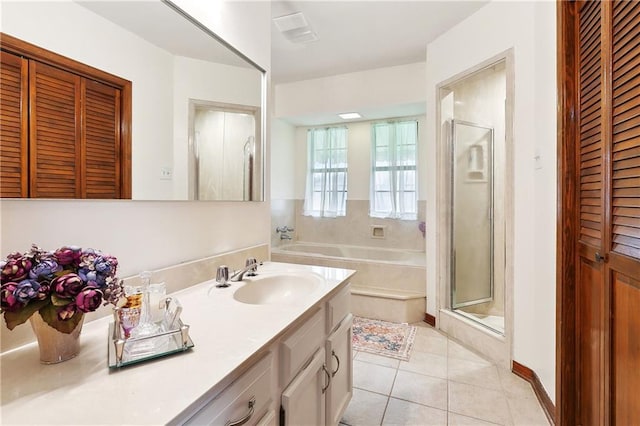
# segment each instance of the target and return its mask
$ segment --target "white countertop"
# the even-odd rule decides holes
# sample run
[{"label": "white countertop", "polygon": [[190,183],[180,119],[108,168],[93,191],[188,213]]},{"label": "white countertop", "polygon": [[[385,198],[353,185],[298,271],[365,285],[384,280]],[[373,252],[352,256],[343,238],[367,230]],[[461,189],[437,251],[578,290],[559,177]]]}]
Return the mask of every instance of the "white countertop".
[{"label": "white countertop", "polygon": [[29,344],[0,356],[1,386],[0,422],[4,425],[17,424],[54,424],[77,425],[102,424],[164,424],[181,419],[200,402],[221,390],[223,380],[232,375],[254,354],[264,348],[301,316],[348,280],[355,271],[322,267],[267,262],[259,268],[260,275],[291,271],[308,271],[324,276],[325,284],[296,305],[254,305],[242,303],[233,299],[233,292],[245,284],[238,282],[227,288],[216,288],[213,280],[190,287],[173,294],[183,304],[182,321],[190,326],[190,335],[196,347],[186,352],[118,369],[108,369],[107,362],[108,325],[112,320],[111,316],[84,324],[81,336],[81,352],[76,358],[54,365],[40,365],[37,343]]}]

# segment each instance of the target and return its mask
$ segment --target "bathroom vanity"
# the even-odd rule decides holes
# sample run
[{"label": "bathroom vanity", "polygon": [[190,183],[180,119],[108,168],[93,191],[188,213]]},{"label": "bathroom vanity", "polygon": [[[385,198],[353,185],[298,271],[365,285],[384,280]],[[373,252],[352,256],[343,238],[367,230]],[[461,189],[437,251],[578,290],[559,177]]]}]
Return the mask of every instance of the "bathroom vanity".
[{"label": "bathroom vanity", "polygon": [[[351,316],[349,302],[349,281],[354,272],[350,270],[269,262],[259,268],[259,275],[234,283],[229,288],[216,288],[213,280],[201,283],[172,294],[180,300],[184,308],[182,318],[189,326],[195,347],[184,353],[119,369],[107,369],[108,317],[85,323],[81,337],[82,350],[78,357],[57,365],[41,365],[38,360],[38,349],[35,343],[4,353],[0,359],[2,374],[2,424],[165,424],[334,425],[338,423],[352,396]],[[279,276],[284,283],[280,291],[260,295],[260,284],[277,286]],[[297,280],[315,283],[303,292],[288,291]],[[245,286],[250,289],[251,295],[240,291]]]}]

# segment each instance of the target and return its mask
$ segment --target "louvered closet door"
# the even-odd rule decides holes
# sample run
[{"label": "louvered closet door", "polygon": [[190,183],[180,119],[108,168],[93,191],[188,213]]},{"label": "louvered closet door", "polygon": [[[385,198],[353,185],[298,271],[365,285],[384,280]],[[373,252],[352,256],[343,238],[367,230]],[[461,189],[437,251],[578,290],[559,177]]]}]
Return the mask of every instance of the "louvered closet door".
[{"label": "louvered closet door", "polygon": [[586,425],[599,425],[602,408],[601,404],[603,359],[601,355],[599,339],[603,330],[603,315],[604,273],[602,263],[596,260],[596,253],[602,254],[604,237],[603,184],[604,179],[603,170],[602,86],[603,78],[601,23],[601,4],[595,0],[580,3],[578,60],[580,71],[577,81],[580,96],[578,104],[579,114],[578,130],[579,140],[578,154],[580,227],[579,234],[579,250],[580,258],[577,281],[578,349],[578,386],[580,390],[578,404],[581,417],[579,424]]},{"label": "louvered closet door", "polygon": [[84,108],[83,119],[83,161],[84,167],[82,180],[83,192],[87,198],[101,198],[110,199],[121,198],[120,128],[120,91],[104,84],[83,79]]},{"label": "louvered closet door", "polygon": [[81,155],[80,108],[81,80],[79,76],[35,61],[30,61],[30,169],[32,170],[30,184],[30,197],[35,198],[82,198],[81,177]]},{"label": "louvered closet door", "polygon": [[611,361],[611,411],[613,422],[620,425],[638,424],[640,420],[640,309],[640,1],[619,1],[607,6],[609,15],[613,23],[612,38],[611,136],[611,168],[610,221],[610,254],[608,264],[611,287]]},{"label": "louvered closet door", "polygon": [[579,210],[580,224],[578,248],[579,260],[576,295],[577,308],[578,414],[577,425],[631,425],[640,422],[640,290],[640,1],[618,1],[612,2],[586,1],[577,3],[579,21],[578,72],[576,79],[578,90],[578,136]]},{"label": "louvered closet door", "polygon": [[28,196],[28,120],[28,61],[18,56],[4,52],[0,52],[0,111],[0,197],[6,197],[15,198]]}]

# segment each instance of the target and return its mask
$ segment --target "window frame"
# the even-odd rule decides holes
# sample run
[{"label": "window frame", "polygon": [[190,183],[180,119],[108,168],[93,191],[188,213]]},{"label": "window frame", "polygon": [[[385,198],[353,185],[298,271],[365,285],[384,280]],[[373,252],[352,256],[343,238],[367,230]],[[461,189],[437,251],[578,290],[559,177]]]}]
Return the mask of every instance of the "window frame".
[{"label": "window frame", "polygon": [[[309,128],[307,131],[307,160],[305,198],[303,214],[307,216],[320,217],[342,217],[346,216],[346,203],[348,191],[348,128],[345,126],[330,126],[318,128]],[[336,189],[336,193],[342,194],[342,207],[336,210],[335,214],[325,208],[321,201],[321,206],[315,205],[315,195],[320,193],[320,199],[323,200],[323,190],[325,198],[328,192],[326,187],[316,191],[314,178],[319,174],[322,179],[326,179],[329,174],[343,174],[343,190]],[[344,147],[335,147],[329,146],[318,150],[315,144],[319,142],[313,137],[314,133],[320,131],[328,132],[332,130],[337,130],[344,131]],[[339,151],[344,151],[344,166],[337,167],[333,166],[327,167],[314,167],[316,158],[316,153],[321,151],[325,153],[326,158],[331,158],[333,154]]]},{"label": "window frame", "polygon": [[[418,200],[418,166],[419,134],[419,122],[418,118],[406,118],[394,120],[380,121],[371,123],[371,158],[370,181],[370,201],[369,216],[379,218],[410,220],[417,220]],[[412,212],[400,211],[394,211],[393,205],[402,206],[405,204],[400,202],[400,190],[390,181],[388,190],[380,190],[376,189],[376,176],[377,172],[385,172],[394,173],[392,171],[401,172],[413,171],[414,175],[413,186],[412,190],[402,190],[403,193],[413,193],[413,203],[414,208]],[[415,144],[397,144],[397,140],[385,139],[386,145],[378,145],[379,140],[376,136],[376,128],[383,125],[390,126],[396,126],[402,123],[415,123]],[[413,146],[415,155],[413,165],[398,164],[397,158],[399,155],[399,146]],[[389,148],[388,160],[386,165],[378,166],[378,159],[376,154],[381,146]],[[378,201],[377,194],[387,194],[387,197],[392,207],[391,211],[385,210],[381,210]],[[392,148],[394,151],[392,156],[391,152]]]}]

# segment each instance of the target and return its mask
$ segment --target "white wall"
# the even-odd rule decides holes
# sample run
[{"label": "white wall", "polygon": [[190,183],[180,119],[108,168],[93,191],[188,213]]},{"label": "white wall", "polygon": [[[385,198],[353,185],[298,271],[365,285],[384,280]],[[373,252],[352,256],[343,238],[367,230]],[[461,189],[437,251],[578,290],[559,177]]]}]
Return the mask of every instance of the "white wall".
[{"label": "white wall", "polygon": [[326,124],[339,120],[336,113],[356,111],[360,112],[364,118],[373,119],[411,115],[424,113],[424,104],[425,82],[424,78],[425,62],[382,68],[276,85],[274,89],[274,98],[275,102],[274,113],[276,117],[294,118],[295,124],[308,125]]},{"label": "white wall", "polygon": [[[0,251],[3,257],[10,252],[27,250],[32,242],[50,250],[65,244],[96,247],[114,255],[120,260],[119,276],[131,275],[147,269],[154,269],[226,251],[269,242],[270,215],[269,202],[184,202],[47,200],[2,200],[0,207]],[[221,2],[218,19],[211,21],[201,9],[194,10],[195,17],[210,26],[213,31],[230,42],[268,71],[270,67],[270,2],[251,3],[250,13],[246,13],[246,6],[233,2]],[[269,200],[268,181],[265,200]],[[81,33],[77,31],[73,33],[77,40]],[[2,325],[3,334],[7,329]]]},{"label": "white wall", "polygon": [[276,199],[291,200],[295,198],[296,180],[294,176],[294,171],[297,167],[299,161],[296,155],[296,128],[285,121],[274,118],[272,119],[271,154],[271,198]]},{"label": "white wall", "polygon": [[[533,303],[535,310],[535,319],[531,319],[529,323],[534,337],[526,340],[526,334],[517,339],[519,354],[531,351],[531,356],[526,360],[540,377],[551,397],[555,394],[555,353],[556,341],[555,337],[556,315],[556,243],[557,167],[557,138],[556,107],[557,103],[556,78],[556,7],[554,2],[536,2],[535,7],[535,87],[536,93],[534,122],[537,129],[534,154],[540,158],[534,172],[535,192],[535,207],[534,228],[536,233],[533,262],[536,276],[533,285]],[[520,341],[524,336],[525,342]]]},{"label": "white wall", "polygon": [[[494,1],[428,45],[427,50],[427,196],[427,252],[432,254],[427,257],[427,312],[436,314],[435,297],[438,279],[435,260],[439,255],[436,243],[437,231],[430,225],[438,223],[436,207],[436,85],[510,48],[514,48],[515,80],[514,131],[513,145],[514,165],[514,291],[514,324],[513,359],[535,370],[552,399],[555,394],[555,317],[555,221],[551,219],[555,214],[555,160],[555,89],[555,5],[551,2],[508,2]],[[542,169],[534,169],[534,156],[537,148],[542,155]]]}]

